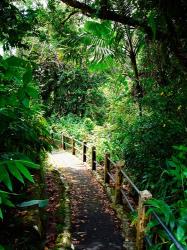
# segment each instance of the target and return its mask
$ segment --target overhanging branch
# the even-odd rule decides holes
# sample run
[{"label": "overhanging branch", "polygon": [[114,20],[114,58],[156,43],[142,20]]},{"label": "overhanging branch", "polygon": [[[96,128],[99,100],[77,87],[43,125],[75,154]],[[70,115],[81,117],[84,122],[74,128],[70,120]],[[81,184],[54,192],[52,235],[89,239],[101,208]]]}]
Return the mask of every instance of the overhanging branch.
[{"label": "overhanging branch", "polygon": [[80,12],[78,11],[74,11],[70,13],[62,22],[62,24],[64,24],[74,15]]},{"label": "overhanging branch", "polygon": [[142,28],[148,33],[151,34],[152,32],[150,28],[146,24],[139,20],[135,20],[135,19],[128,16],[123,15],[106,9],[104,10],[101,8],[98,10],[84,3],[82,3],[76,0],[60,0],[64,3],[74,8],[80,9],[81,10],[83,14],[89,14],[98,18],[105,20],[109,20],[113,21],[118,22],[124,25],[127,25],[135,27]]}]

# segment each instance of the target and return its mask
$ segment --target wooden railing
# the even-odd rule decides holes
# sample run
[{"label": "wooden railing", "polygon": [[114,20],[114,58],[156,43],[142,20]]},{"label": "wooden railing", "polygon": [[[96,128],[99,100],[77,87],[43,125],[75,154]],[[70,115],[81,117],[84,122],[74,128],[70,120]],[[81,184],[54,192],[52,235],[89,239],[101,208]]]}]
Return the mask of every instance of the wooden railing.
[{"label": "wooden railing", "polygon": [[[138,216],[136,226],[136,244],[137,250],[141,250],[145,249],[145,245],[151,247],[153,244],[145,233],[146,226],[148,221],[146,214],[146,207],[145,202],[152,198],[152,194],[147,190],[140,191],[138,188],[128,175],[124,172],[125,165],[125,161],[113,162],[110,157],[110,153],[106,153],[104,157],[104,166],[99,164],[97,161],[97,152],[95,146],[89,147],[87,142],[82,142],[66,134],[62,133],[61,136],[61,146],[65,151],[67,148],[71,149],[73,155],[76,155],[77,151],[82,158],[82,161],[86,163],[90,163],[92,171],[96,171],[98,167],[104,167],[104,183],[107,184],[113,183],[115,190],[115,195],[114,200],[115,204],[124,204],[124,201],[128,205],[129,209],[133,212],[137,211]],[[168,237],[173,243],[178,250],[186,250],[177,240],[174,235],[167,227],[161,219],[156,212],[153,211],[152,214],[157,221],[164,230]],[[123,182],[125,178],[132,190],[137,194],[138,198],[138,204],[136,210],[129,199],[129,193],[128,196],[123,187]],[[115,167],[115,173],[111,173],[111,166]],[[88,155],[88,151],[90,152],[91,156]]]}]

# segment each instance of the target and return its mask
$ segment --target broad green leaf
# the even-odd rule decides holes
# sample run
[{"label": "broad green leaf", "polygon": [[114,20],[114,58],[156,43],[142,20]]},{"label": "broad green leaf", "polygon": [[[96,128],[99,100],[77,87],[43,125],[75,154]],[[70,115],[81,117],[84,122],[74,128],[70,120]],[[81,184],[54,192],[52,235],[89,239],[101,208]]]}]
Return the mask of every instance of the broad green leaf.
[{"label": "broad green leaf", "polygon": [[38,93],[37,89],[31,86],[27,86],[26,91],[29,96],[33,98],[37,98],[38,97]]},{"label": "broad green leaf", "polygon": [[153,37],[155,40],[156,36],[156,32],[157,28],[155,19],[155,15],[154,11],[150,11],[150,13],[148,15],[148,23],[152,30],[153,34]]},{"label": "broad green leaf", "polygon": [[102,37],[107,39],[111,38],[108,36],[111,35],[111,22],[107,21],[104,21],[101,23],[94,21],[86,21],[85,25],[84,26],[85,31],[88,32],[89,32],[98,37]]},{"label": "broad green leaf", "polygon": [[[5,250],[5,249],[1,244],[0,246],[0,250]],[[0,216],[0,218],[1,218],[1,217]]]},{"label": "broad green leaf", "polygon": [[26,207],[30,206],[37,205],[41,208],[46,207],[48,204],[48,199],[44,199],[46,200],[32,200],[24,202],[21,203],[16,206],[22,207]]},{"label": "broad green leaf", "polygon": [[32,70],[30,69],[26,71],[23,76],[23,83],[26,84],[27,84],[32,81]]},{"label": "broad green leaf", "polygon": [[181,151],[187,152],[187,147],[186,147],[182,145],[178,146],[173,146],[174,149]]},{"label": "broad green leaf", "polygon": [[158,213],[163,215],[166,223],[167,224],[171,221],[169,220],[173,220],[173,216],[172,211],[169,205],[162,200],[155,199],[151,199],[147,201],[146,204],[148,204],[154,207],[156,209],[154,210],[158,212]]},{"label": "broad green leaf", "polygon": [[179,225],[177,229],[176,235],[178,240],[181,241],[183,238],[185,234],[185,231],[183,227]]},{"label": "broad green leaf", "polygon": [[147,223],[146,231],[149,230],[147,231],[152,230],[150,229],[158,225],[159,224],[156,220],[152,220],[150,221],[149,221],[148,225]]},{"label": "broad green leaf", "polygon": [[90,71],[96,72],[100,71],[100,72],[110,69],[115,63],[112,57],[110,56],[106,58],[105,58],[99,62],[91,62],[89,67]]},{"label": "broad green leaf", "polygon": [[3,219],[3,215],[1,207],[0,210],[0,218]]},{"label": "broad green leaf", "polygon": [[16,160],[16,162],[18,162],[30,168],[37,169],[41,168],[40,167],[39,165],[34,163],[30,161],[22,160]]},{"label": "broad green leaf", "polygon": [[17,179],[24,184],[24,182],[23,178],[18,170],[16,165],[10,163],[6,164],[8,165],[8,169],[11,174]]},{"label": "broad green leaf", "polygon": [[174,244],[172,244],[169,249],[172,250],[176,250],[176,248]]},{"label": "broad green leaf", "polygon": [[31,101],[27,98],[25,98],[25,100],[24,98],[22,102],[23,104],[26,108],[29,108],[30,102]]},{"label": "broad green leaf", "polygon": [[8,66],[17,67],[26,67],[27,62],[24,60],[20,58],[13,56],[10,57],[5,60],[4,61],[5,64],[8,64]]},{"label": "broad green leaf", "polygon": [[186,168],[183,172],[184,176],[187,177],[187,170]]},{"label": "broad green leaf", "polygon": [[4,199],[3,201],[3,205],[4,204],[9,207],[15,207],[15,205],[8,199]]},{"label": "broad green leaf", "polygon": [[19,162],[16,162],[16,165],[19,170],[24,177],[33,183],[34,183],[34,182],[33,178],[28,170],[24,165]]},{"label": "broad green leaf", "polygon": [[176,167],[176,163],[170,160],[169,160],[166,162],[170,165],[168,166],[175,167]]},{"label": "broad green leaf", "polygon": [[12,190],[12,183],[10,179],[9,174],[6,168],[4,167],[6,166],[1,166],[0,169],[0,181],[2,181],[7,187],[11,192]]},{"label": "broad green leaf", "polygon": [[82,38],[82,42],[86,45],[90,45],[92,42],[92,41],[91,37],[87,36],[85,36]]},{"label": "broad green leaf", "polygon": [[20,88],[18,92],[18,96],[20,100],[23,100],[26,96],[25,89],[24,88]]},{"label": "broad green leaf", "polygon": [[8,192],[0,190],[0,196],[1,194],[10,195],[10,194],[13,195],[20,195],[12,192]]}]

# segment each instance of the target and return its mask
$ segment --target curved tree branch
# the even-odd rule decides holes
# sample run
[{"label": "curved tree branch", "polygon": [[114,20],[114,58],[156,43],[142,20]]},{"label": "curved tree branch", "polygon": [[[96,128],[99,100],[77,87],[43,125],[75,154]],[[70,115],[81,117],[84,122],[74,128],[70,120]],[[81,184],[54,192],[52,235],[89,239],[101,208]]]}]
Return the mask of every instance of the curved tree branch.
[{"label": "curved tree branch", "polygon": [[80,12],[78,11],[74,11],[70,13],[62,22],[62,24],[64,24],[74,15]]},{"label": "curved tree branch", "polygon": [[80,9],[81,10],[83,14],[89,14],[101,19],[105,20],[109,20],[113,21],[118,22],[124,25],[127,25],[135,27],[142,28],[149,34],[152,34],[151,28],[145,23],[139,20],[137,20],[131,17],[123,15],[107,9],[103,10],[101,7],[99,10],[89,6],[89,5],[80,2],[76,0],[60,0],[64,3],[74,8]]}]

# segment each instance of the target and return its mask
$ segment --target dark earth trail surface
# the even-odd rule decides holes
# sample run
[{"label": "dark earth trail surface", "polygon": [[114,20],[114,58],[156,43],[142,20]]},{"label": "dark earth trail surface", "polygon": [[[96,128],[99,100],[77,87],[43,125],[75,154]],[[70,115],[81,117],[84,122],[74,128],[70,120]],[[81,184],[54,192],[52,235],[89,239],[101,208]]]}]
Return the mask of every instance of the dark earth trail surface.
[{"label": "dark earth trail surface", "polygon": [[72,242],[75,250],[123,250],[123,239],[121,233],[120,223],[111,207],[110,203],[104,191],[102,186],[97,182],[91,173],[83,163],[76,157],[67,152],[62,151],[60,152],[55,152],[52,156],[55,163],[59,170],[60,170],[70,186],[71,215],[72,231]]}]

